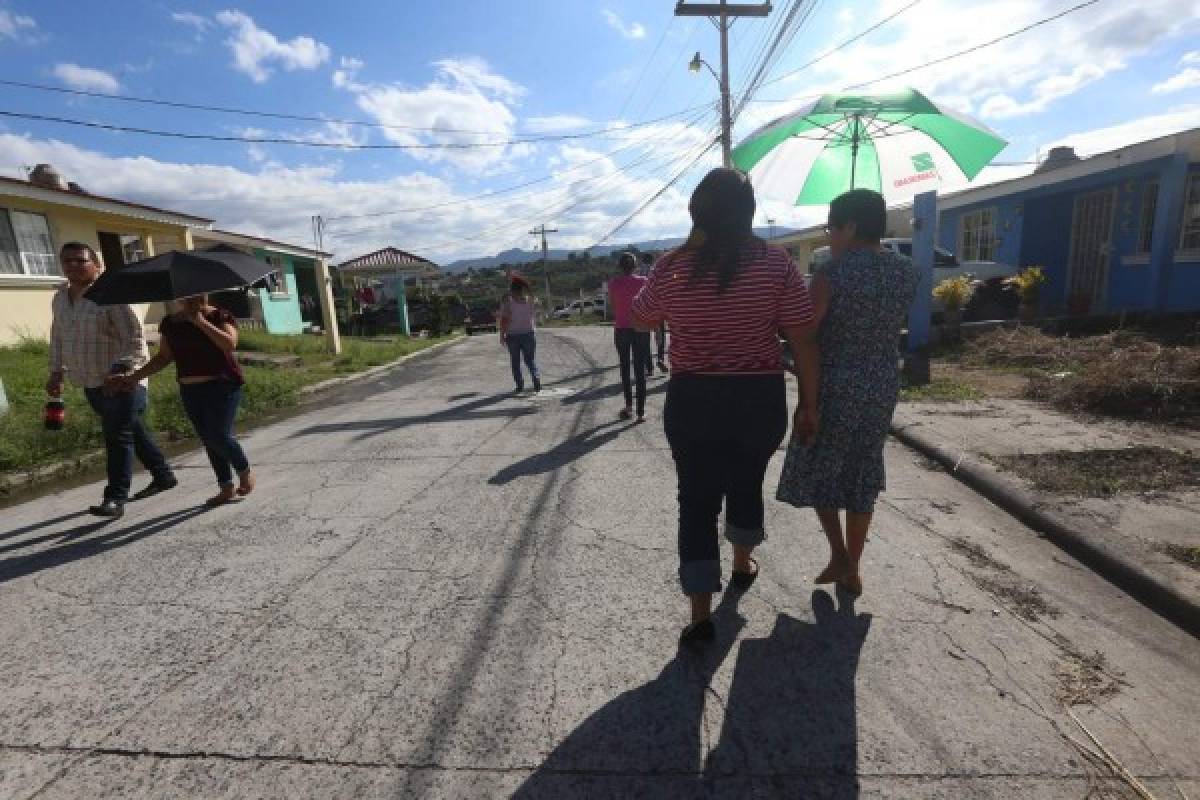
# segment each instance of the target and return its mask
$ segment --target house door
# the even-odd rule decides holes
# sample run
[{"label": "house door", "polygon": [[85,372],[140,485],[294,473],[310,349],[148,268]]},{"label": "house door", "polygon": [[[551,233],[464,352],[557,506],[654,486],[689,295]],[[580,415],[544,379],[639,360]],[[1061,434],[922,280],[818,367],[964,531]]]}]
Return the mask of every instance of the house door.
[{"label": "house door", "polygon": [[1111,256],[1116,196],[1115,188],[1082,195],[1076,198],[1074,206],[1068,274],[1068,286],[1067,301],[1069,314],[1082,315],[1104,308]]},{"label": "house door", "polygon": [[103,232],[98,232],[101,254],[106,269],[118,270],[123,267],[126,263],[120,235],[115,233]]}]

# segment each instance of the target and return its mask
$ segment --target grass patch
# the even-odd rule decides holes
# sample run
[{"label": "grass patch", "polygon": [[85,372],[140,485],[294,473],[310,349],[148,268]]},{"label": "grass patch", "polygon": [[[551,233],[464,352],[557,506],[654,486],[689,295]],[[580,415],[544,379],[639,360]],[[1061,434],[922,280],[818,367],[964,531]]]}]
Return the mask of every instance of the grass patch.
[{"label": "grass patch", "polygon": [[961,360],[967,365],[1025,369],[1030,377],[1026,396],[1064,410],[1161,421],[1200,422],[1200,345],[1177,336],[1168,339],[1133,330],[1120,330],[1102,335],[1078,337],[1049,336],[1033,327],[994,330],[967,342]]},{"label": "grass patch", "polygon": [[[91,411],[82,390],[68,383],[64,395],[67,407],[67,423],[61,431],[46,431],[42,425],[42,411],[46,399],[44,385],[47,377],[48,345],[40,340],[26,339],[13,346],[0,348],[0,371],[11,410],[0,418],[0,472],[23,471],[53,463],[76,460],[104,446],[99,421]],[[275,336],[255,331],[243,331],[239,337],[239,349],[268,353],[286,353],[301,356],[300,368],[243,367],[247,382],[238,420],[248,422],[272,416],[298,405],[300,388],[332,377],[349,374],[388,363],[445,339],[408,339],[403,337],[343,338],[344,353],[334,359],[326,352],[324,338],[309,336]],[[168,441],[188,439],[195,435],[180,402],[172,366],[150,379],[147,421],[151,429]]]},{"label": "grass patch", "polygon": [[942,377],[935,377],[929,384],[922,386],[906,386],[901,389],[900,398],[902,402],[958,402],[979,400],[986,396],[979,389],[965,382]]},{"label": "grass patch", "polygon": [[1185,546],[1172,543],[1164,543],[1156,546],[1156,549],[1185,565],[1195,569],[1200,570],[1200,547],[1194,546]]},{"label": "grass patch", "polygon": [[1127,491],[1155,491],[1200,485],[1200,459],[1159,447],[1132,447],[1121,449],[1077,451],[1057,451],[1046,453],[997,457],[992,459],[1003,468],[1021,475],[1040,491],[1098,497],[1105,497]]}]

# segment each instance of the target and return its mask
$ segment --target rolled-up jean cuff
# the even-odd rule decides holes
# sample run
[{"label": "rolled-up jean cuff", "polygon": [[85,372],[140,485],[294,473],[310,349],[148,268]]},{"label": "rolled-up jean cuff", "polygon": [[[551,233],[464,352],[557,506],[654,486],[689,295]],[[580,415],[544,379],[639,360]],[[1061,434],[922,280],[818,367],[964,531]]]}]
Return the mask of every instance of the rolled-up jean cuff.
[{"label": "rolled-up jean cuff", "polygon": [[682,562],[679,568],[679,575],[683,593],[688,594],[715,593],[721,591],[721,566],[719,560],[698,561]]},{"label": "rolled-up jean cuff", "polygon": [[766,534],[764,528],[742,528],[731,524],[727,522],[725,526],[725,537],[730,543],[741,546],[751,547],[755,547],[762,543],[766,538]]}]

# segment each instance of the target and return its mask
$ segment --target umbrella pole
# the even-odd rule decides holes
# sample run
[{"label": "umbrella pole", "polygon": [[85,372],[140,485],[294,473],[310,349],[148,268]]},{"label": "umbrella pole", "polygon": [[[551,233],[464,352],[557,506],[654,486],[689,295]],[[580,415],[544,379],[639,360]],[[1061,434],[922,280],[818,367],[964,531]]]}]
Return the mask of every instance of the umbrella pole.
[{"label": "umbrella pole", "polygon": [[853,117],[852,128],[852,138],[851,142],[852,152],[852,157],[850,183],[850,189],[855,189],[857,158],[860,140],[860,115],[856,113]]}]

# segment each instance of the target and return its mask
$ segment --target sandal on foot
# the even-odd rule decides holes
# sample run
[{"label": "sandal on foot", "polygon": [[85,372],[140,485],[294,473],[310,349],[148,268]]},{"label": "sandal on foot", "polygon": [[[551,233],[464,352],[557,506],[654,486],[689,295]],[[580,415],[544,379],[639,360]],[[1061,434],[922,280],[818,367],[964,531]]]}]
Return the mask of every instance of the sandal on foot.
[{"label": "sandal on foot", "polygon": [[209,508],[215,508],[224,505],[240,502],[243,499],[235,493],[231,495],[226,495],[225,493],[221,493],[205,500],[204,505]]},{"label": "sandal on foot", "polygon": [[679,641],[681,645],[690,645],[703,643],[711,641],[715,638],[715,626],[711,619],[705,619],[688,625],[683,631],[680,636]]},{"label": "sandal on foot", "polygon": [[256,488],[256,477],[252,471],[248,469],[245,473],[241,474],[239,477],[240,484],[236,490],[236,494],[243,497],[250,494]]},{"label": "sandal on foot", "polygon": [[740,592],[743,592],[749,589],[757,578],[760,571],[760,566],[756,559],[752,557],[750,559],[754,566],[753,572],[744,572],[733,570],[730,579],[730,587]]},{"label": "sandal on foot", "polygon": [[627,408],[620,410],[618,417],[622,420],[630,420],[632,417],[632,411]]}]

